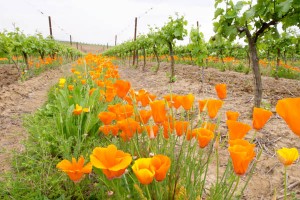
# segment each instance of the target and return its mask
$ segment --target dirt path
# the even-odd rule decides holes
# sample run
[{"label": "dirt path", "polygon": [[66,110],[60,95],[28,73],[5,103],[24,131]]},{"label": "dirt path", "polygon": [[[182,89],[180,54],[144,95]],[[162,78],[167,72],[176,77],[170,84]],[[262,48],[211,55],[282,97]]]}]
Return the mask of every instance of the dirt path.
[{"label": "dirt path", "polygon": [[[143,88],[156,95],[160,98],[171,91],[176,94],[184,94],[193,93],[197,100],[212,97],[216,98],[214,87],[215,83],[227,82],[228,94],[221,112],[221,124],[220,131],[224,137],[227,133],[227,129],[225,123],[225,111],[232,110],[240,112],[239,121],[252,125],[252,117],[251,108],[253,104],[252,83],[252,75],[247,75],[230,71],[222,72],[210,68],[204,70],[204,84],[200,84],[201,74],[198,67],[186,65],[176,65],[176,73],[177,79],[175,83],[171,84],[168,83],[167,72],[169,72],[168,64],[164,63],[157,75],[150,70],[151,66],[149,64],[146,71],[142,72],[140,66],[138,70],[127,67],[119,67],[119,72],[122,79],[130,81],[133,88],[137,90]],[[271,199],[276,189],[277,193],[277,198],[283,195],[283,168],[281,164],[278,160],[275,153],[277,149],[284,147],[295,147],[300,151],[300,138],[294,135],[289,129],[282,119],[274,115],[264,128],[257,135],[256,146],[263,149],[263,152],[254,175],[251,180],[245,193],[244,199]],[[268,107],[275,113],[275,107],[277,100],[282,98],[300,96],[300,82],[295,80],[280,79],[278,82],[273,78],[267,77],[263,77],[263,86],[264,90],[263,101],[263,106]],[[300,198],[300,178],[299,163],[289,167],[288,173],[289,175],[288,183],[294,186],[290,189],[296,193],[297,198]],[[229,152],[225,149],[220,152],[221,156],[221,166],[226,164],[229,157]],[[209,181],[213,184],[215,177],[215,171],[212,165]],[[247,136],[248,139],[252,138],[255,130],[251,130]],[[245,181],[247,177],[242,177],[242,185]]]},{"label": "dirt path", "polygon": [[58,69],[52,70],[44,73],[37,77],[32,78],[22,83],[11,80],[8,86],[7,80],[1,79],[0,82],[6,84],[1,84],[0,93],[0,155],[0,174],[5,171],[9,170],[11,162],[10,163],[12,152],[15,151],[22,151],[23,147],[21,143],[26,137],[26,133],[22,125],[22,117],[26,114],[32,113],[37,109],[42,106],[47,99],[47,93],[51,86],[58,82],[59,78],[64,77],[69,73],[71,66],[70,64],[67,64]]}]

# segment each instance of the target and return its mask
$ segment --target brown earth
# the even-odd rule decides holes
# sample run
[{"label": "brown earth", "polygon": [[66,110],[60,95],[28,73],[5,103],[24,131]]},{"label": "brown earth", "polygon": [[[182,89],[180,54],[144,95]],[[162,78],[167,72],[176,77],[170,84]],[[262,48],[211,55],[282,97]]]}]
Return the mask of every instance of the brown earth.
[{"label": "brown earth", "polygon": [[[1,72],[0,87],[0,136],[0,174],[10,169],[10,164],[11,156],[13,151],[22,151],[24,147],[20,142],[26,138],[26,132],[22,125],[22,117],[25,115],[33,112],[44,104],[47,99],[47,93],[51,86],[58,82],[59,78],[66,76],[69,71],[71,64],[63,65],[58,69],[48,71],[37,77],[34,77],[24,82],[20,82],[12,75],[15,73],[15,69],[8,66],[1,66],[0,68]],[[9,73],[3,75],[4,71]],[[7,77],[4,79],[1,77]]]},{"label": "brown earth", "polygon": [[[108,48],[107,47],[106,45],[90,44],[78,43],[78,44],[77,46],[77,42],[73,42],[72,45],[72,47],[81,51],[85,53],[88,53],[99,54],[106,50],[112,46],[108,46]],[[69,42],[62,42],[63,44],[71,46]]]},{"label": "brown earth", "polygon": [[0,65],[0,88],[2,87],[13,83],[19,79],[19,73],[17,69],[17,68],[12,65],[5,64],[7,65]]},{"label": "brown earth", "polygon": [[[193,93],[197,99],[202,99],[210,97],[216,98],[214,88],[214,84],[223,82],[227,84],[228,96],[221,111],[221,116],[225,116],[225,111],[230,110],[239,111],[241,114],[239,120],[246,123],[251,124],[251,108],[253,104],[253,97],[252,76],[229,71],[221,72],[215,69],[204,69],[204,84],[200,81],[202,76],[198,67],[189,65],[176,65],[177,81],[169,85],[167,75],[169,71],[169,64],[163,63],[161,68],[157,75],[150,70],[152,66],[148,65],[145,72],[141,72],[141,66],[138,70],[127,67],[119,67],[119,71],[122,78],[131,82],[133,88],[137,90],[143,88],[161,97],[172,89],[173,93],[182,94]],[[22,118],[25,114],[32,113],[46,101],[47,97],[47,92],[51,86],[57,82],[59,78],[64,76],[69,72],[70,65],[66,65],[59,69],[49,71],[22,83],[18,82],[13,78],[8,79],[12,82],[7,83],[6,79],[0,79],[0,169],[0,173],[10,169],[10,162],[12,151],[22,151],[23,147],[20,142],[26,138],[26,133],[22,126]],[[257,134],[256,143],[258,149],[263,149],[262,155],[258,163],[254,174],[245,193],[244,199],[271,199],[276,189],[277,192],[277,199],[282,199],[283,190],[283,168],[276,157],[275,150],[284,147],[295,147],[300,150],[300,138],[292,133],[282,119],[274,115],[264,128]],[[263,87],[264,91],[263,100],[263,106],[270,107],[273,112],[277,100],[286,97],[293,97],[300,96],[300,82],[295,80],[290,80],[282,79],[278,80],[268,77],[263,77]],[[300,198],[300,179],[299,162],[288,168],[288,181],[290,188],[289,190],[295,192],[298,198]],[[220,152],[221,164],[226,164],[229,157],[228,151],[224,150]],[[225,117],[222,117],[220,130],[222,135],[226,135]],[[209,183],[215,181],[213,165],[210,169]],[[255,131],[250,131],[247,137],[252,138]],[[245,182],[246,176],[243,176],[241,182]],[[11,72],[8,66],[7,71]]]},{"label": "brown earth", "polygon": [[[196,100],[202,99],[210,97],[217,98],[214,88],[215,83],[227,83],[227,88],[228,96],[221,111],[221,126],[219,130],[224,137],[227,133],[225,122],[225,112],[228,110],[238,111],[241,115],[238,120],[245,123],[252,124],[251,116],[252,118],[253,95],[252,76],[230,71],[221,72],[212,68],[204,69],[204,85],[201,82],[202,73],[197,66],[185,65],[176,65],[176,82],[172,84],[168,83],[167,73],[169,73],[169,64],[163,63],[157,75],[151,71],[151,65],[148,65],[146,71],[142,73],[141,66],[137,69],[133,69],[128,67],[119,67],[120,78],[130,81],[135,90],[144,88],[150,92],[161,97],[171,91],[176,94],[184,94],[193,93]],[[258,132],[255,142],[258,150],[263,149],[262,155],[258,162],[257,167],[245,193],[244,199],[272,199],[276,190],[276,199],[283,199],[283,166],[278,160],[275,153],[277,149],[284,147],[295,147],[300,151],[300,138],[291,132],[283,120],[278,117],[275,112],[275,106],[278,99],[289,97],[300,97],[300,82],[296,80],[281,79],[277,80],[270,77],[263,77],[263,106],[268,107],[273,111],[274,115],[262,130]],[[288,168],[288,183],[291,191],[295,192],[298,200],[300,197],[300,179],[299,162]],[[227,150],[220,151],[221,164],[225,165],[228,162],[229,154]],[[215,179],[215,168],[213,165],[210,169],[210,175],[208,180],[212,183]],[[248,133],[247,139],[251,139],[254,134],[254,129]],[[247,176],[243,176],[241,184],[243,186]],[[198,106],[196,101],[195,106]]]}]

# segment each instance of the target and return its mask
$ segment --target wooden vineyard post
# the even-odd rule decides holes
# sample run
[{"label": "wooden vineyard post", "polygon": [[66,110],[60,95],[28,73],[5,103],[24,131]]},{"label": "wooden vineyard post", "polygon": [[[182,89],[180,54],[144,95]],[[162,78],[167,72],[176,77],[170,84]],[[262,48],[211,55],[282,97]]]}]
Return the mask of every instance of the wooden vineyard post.
[{"label": "wooden vineyard post", "polygon": [[78,49],[78,41],[76,44],[76,48]]},{"label": "wooden vineyard post", "polygon": [[72,36],[70,34],[70,44],[72,47]]},{"label": "wooden vineyard post", "polygon": [[50,35],[51,39],[53,39],[52,29],[51,18],[52,17],[48,16],[49,25]]},{"label": "wooden vineyard post", "polygon": [[[135,22],[134,37],[134,41],[136,41],[137,26],[137,17],[135,17]],[[135,65],[136,55],[136,50],[134,50],[133,53],[133,67]]]},{"label": "wooden vineyard post", "polygon": [[115,47],[117,44],[117,35],[115,35]]}]

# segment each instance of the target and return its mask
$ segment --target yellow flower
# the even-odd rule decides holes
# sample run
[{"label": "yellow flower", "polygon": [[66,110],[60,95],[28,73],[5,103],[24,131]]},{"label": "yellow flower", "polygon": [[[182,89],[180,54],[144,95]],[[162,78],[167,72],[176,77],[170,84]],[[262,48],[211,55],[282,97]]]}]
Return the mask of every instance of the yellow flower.
[{"label": "yellow flower", "polygon": [[83,108],[83,110],[82,111],[87,113],[88,112],[90,111],[89,108]]},{"label": "yellow flower", "polygon": [[82,74],[78,71],[74,71],[74,74],[78,75]]},{"label": "yellow flower", "polygon": [[278,158],[282,164],[286,165],[284,166],[288,166],[290,165],[295,161],[297,160],[299,156],[298,151],[296,148],[284,148],[277,150],[277,154]]},{"label": "yellow flower", "polygon": [[60,78],[59,81],[59,85],[64,85],[66,81],[66,79],[62,78]]},{"label": "yellow flower", "polygon": [[81,106],[77,104],[76,105],[76,106],[74,110],[73,109],[73,114],[76,115],[80,115],[82,112],[83,111],[82,106]]},{"label": "yellow flower", "polygon": [[60,78],[59,83],[59,87],[63,88],[66,81],[66,79],[62,78]]},{"label": "yellow flower", "polygon": [[135,161],[134,165],[132,167],[134,173],[138,179],[141,184],[146,185],[150,184],[152,182],[155,175],[155,167],[152,165],[151,164],[152,159],[150,158],[139,158],[139,159]]}]

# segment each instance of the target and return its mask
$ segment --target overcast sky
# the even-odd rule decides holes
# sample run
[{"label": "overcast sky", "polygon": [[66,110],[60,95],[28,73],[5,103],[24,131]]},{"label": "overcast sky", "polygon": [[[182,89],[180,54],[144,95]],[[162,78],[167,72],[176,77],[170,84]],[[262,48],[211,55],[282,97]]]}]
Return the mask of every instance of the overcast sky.
[{"label": "overcast sky", "polygon": [[133,38],[134,28],[134,18],[138,16],[138,33],[144,34],[148,33],[148,25],[162,27],[168,20],[169,15],[175,16],[175,11],[184,16],[188,23],[187,28],[189,32],[191,26],[196,26],[196,22],[199,21],[200,29],[204,34],[206,41],[213,35],[213,29],[212,20],[214,13],[213,0],[104,0],[9,0],[0,0],[1,5],[0,18],[0,31],[6,29],[10,31],[13,30],[13,23],[22,30],[26,34],[34,34],[38,31],[45,36],[49,36],[48,16],[52,17],[53,34],[55,39],[62,40],[69,40],[70,33],[74,41],[89,43],[114,45],[115,35],[118,35],[118,43],[128,40]]}]

